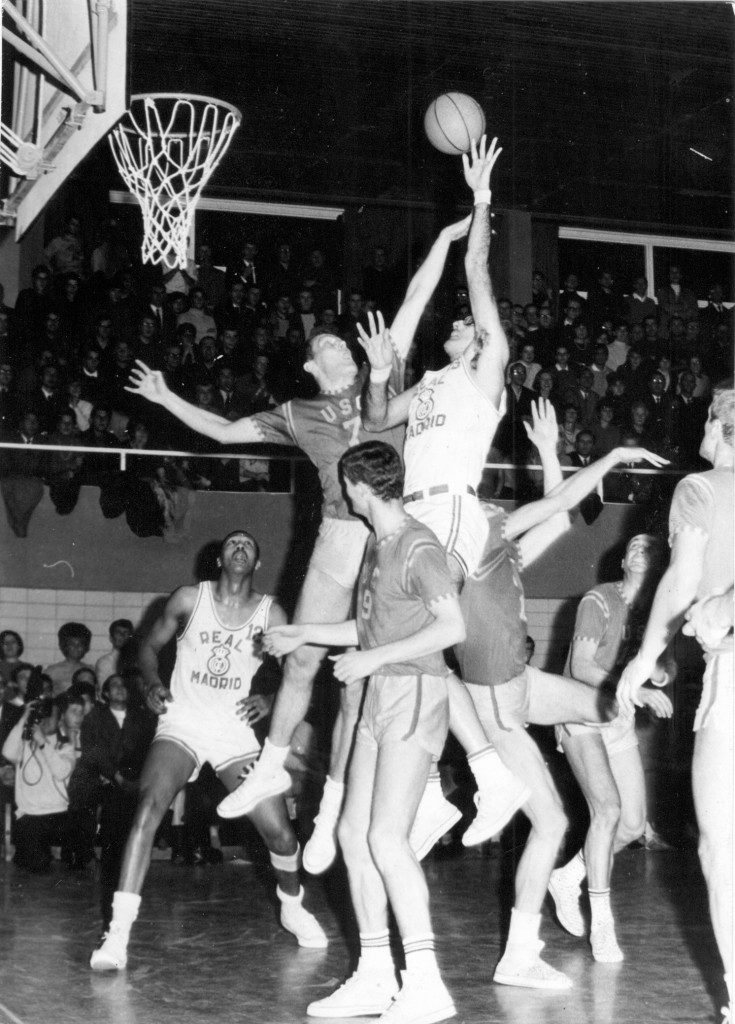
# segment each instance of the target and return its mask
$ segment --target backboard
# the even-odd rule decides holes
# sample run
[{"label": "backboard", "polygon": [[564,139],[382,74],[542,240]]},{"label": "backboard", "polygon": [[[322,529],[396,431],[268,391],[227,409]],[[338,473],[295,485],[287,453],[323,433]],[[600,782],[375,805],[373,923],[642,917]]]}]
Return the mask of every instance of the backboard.
[{"label": "backboard", "polygon": [[15,239],[20,239],[45,205],[76,166],[119,120],[127,108],[127,26],[128,0],[2,0],[3,69],[2,118],[0,140],[2,223],[15,223]]}]

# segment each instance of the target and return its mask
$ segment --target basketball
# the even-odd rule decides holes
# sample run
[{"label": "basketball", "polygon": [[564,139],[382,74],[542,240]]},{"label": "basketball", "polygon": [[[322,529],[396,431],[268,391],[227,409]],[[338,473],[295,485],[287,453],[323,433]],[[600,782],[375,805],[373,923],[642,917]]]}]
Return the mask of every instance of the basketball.
[{"label": "basketball", "polygon": [[424,119],[424,126],[427,137],[433,146],[442,153],[456,155],[469,151],[472,139],[478,140],[485,131],[486,123],[484,113],[478,102],[468,95],[457,92],[450,92],[441,95],[434,99],[427,110]]}]

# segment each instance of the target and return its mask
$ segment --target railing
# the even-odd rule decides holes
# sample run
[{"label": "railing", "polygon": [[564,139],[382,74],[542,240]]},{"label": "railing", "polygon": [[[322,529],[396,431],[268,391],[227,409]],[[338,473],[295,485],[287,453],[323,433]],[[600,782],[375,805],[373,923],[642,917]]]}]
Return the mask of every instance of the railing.
[{"label": "railing", "polygon": [[[297,464],[310,462],[303,453],[294,449],[293,454],[273,452],[272,447],[263,445],[243,446],[239,451],[195,452],[165,449],[136,449],[117,447],[102,448],[78,445],[63,445],[11,442],[0,442],[0,449],[58,452],[64,451],[76,454],[118,455],[120,471],[126,472],[128,456],[142,457],[226,460],[253,460],[289,463],[289,489],[285,493],[295,494],[295,476]],[[683,476],[692,471],[672,467],[661,469],[642,467],[631,467],[627,465],[608,471],[613,474],[628,474],[644,476]],[[542,466],[537,464],[519,464],[504,462],[486,462],[483,470],[517,470],[542,473]],[[562,474],[578,473],[578,467],[561,466]],[[603,493],[603,480],[597,485],[597,492],[602,499]]]}]

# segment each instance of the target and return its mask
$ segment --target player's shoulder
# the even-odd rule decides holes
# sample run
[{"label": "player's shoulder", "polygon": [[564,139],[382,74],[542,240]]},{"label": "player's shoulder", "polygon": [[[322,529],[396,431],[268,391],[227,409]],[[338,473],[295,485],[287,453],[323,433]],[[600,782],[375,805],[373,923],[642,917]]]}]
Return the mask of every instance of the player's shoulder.
[{"label": "player's shoulder", "polygon": [[605,616],[609,616],[611,607],[615,602],[618,596],[618,592],[616,584],[612,583],[602,583],[595,586],[585,593],[580,603],[585,609],[596,608],[600,610]]},{"label": "player's shoulder", "polygon": [[170,596],[167,603],[167,609],[171,612],[178,614],[187,614],[194,610],[199,600],[204,584],[196,585],[185,585],[176,589]]},{"label": "player's shoulder", "polygon": [[439,551],[444,558],[444,550],[433,531],[427,526],[409,516],[409,520],[397,539],[397,549],[408,562],[425,553]]}]

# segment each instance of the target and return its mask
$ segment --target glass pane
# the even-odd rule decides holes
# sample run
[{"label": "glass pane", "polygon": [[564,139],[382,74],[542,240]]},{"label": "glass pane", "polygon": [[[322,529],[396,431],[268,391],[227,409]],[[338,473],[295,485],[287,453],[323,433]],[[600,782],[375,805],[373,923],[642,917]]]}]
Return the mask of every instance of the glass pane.
[{"label": "glass pane", "polygon": [[724,302],[735,302],[735,258],[732,254],[716,252],[661,248],[656,247],[654,251],[654,273],[656,290],[669,284],[669,267],[674,264],[681,269],[681,284],[694,292],[698,300],[706,300],[712,283],[719,283],[723,289]]},{"label": "glass pane", "polygon": [[610,270],[618,288],[626,295],[630,292],[634,278],[645,273],[645,251],[642,246],[598,241],[581,241],[569,239],[559,239],[559,279],[561,287],[568,274],[573,273],[577,275],[579,281],[578,290],[586,294],[597,281],[602,268]]}]

